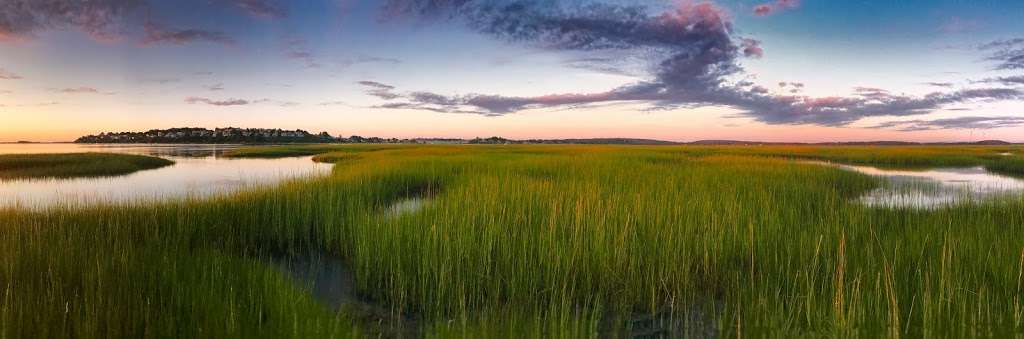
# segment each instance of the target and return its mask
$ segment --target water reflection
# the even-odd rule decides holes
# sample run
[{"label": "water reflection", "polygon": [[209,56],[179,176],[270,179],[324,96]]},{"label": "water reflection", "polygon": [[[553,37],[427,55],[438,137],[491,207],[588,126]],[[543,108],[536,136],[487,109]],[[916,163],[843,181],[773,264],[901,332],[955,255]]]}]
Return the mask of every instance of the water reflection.
[{"label": "water reflection", "polygon": [[841,168],[887,179],[884,184],[860,197],[860,202],[866,205],[876,207],[893,207],[934,208],[1019,194],[1024,191],[1024,180],[992,173],[982,167],[962,168],[945,168],[916,171],[904,170],[889,170],[863,166],[832,164]]},{"label": "water reflection", "polygon": [[412,214],[421,210],[425,207],[427,201],[422,198],[417,197],[399,201],[389,207],[386,214],[388,217],[395,218],[408,214]]},{"label": "water reflection", "polygon": [[205,144],[82,144],[60,143],[47,143],[43,144],[0,144],[0,154],[42,154],[96,152],[101,153],[116,153],[137,154],[164,157],[221,157],[227,152],[243,146],[241,145]]},{"label": "water reflection", "polygon": [[225,153],[240,146],[209,145],[96,145],[50,144],[16,145],[0,145],[0,153],[64,153],[87,152],[125,153],[158,156],[175,161],[175,165],[153,170],[142,171],[123,176],[103,178],[43,179],[0,181],[0,208],[8,207],[37,209],[63,205],[87,205],[101,203],[113,203],[188,197],[200,197],[232,192],[249,187],[271,185],[290,178],[330,173],[332,165],[312,162],[311,157],[299,157],[276,159],[232,159],[221,157]]}]

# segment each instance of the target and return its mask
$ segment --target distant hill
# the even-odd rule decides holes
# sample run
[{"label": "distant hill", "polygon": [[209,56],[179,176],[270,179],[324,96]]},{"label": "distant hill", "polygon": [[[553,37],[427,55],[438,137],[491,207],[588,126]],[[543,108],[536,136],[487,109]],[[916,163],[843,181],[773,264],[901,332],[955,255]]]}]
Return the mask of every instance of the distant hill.
[{"label": "distant hill", "polygon": [[979,145],[999,146],[1006,145],[1012,145],[1014,144],[1005,141],[999,140],[986,140],[982,141],[979,141],[972,144]]}]

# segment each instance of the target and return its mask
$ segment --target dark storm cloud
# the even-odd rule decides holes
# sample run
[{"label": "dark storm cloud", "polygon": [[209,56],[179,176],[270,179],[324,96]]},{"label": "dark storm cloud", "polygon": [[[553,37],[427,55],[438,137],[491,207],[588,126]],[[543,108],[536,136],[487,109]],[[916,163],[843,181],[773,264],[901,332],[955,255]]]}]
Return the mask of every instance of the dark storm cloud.
[{"label": "dark storm cloud", "polygon": [[[987,88],[933,93],[918,97],[891,94],[883,89],[862,88],[849,96],[819,98],[795,95],[773,95],[765,88],[751,85],[749,81],[729,82],[728,77],[744,74],[738,60],[742,57],[758,57],[764,54],[756,40],[735,37],[731,22],[723,11],[711,3],[684,4],[654,16],[644,7],[609,5],[588,5],[567,10],[555,1],[518,1],[508,2],[391,0],[386,5],[389,15],[411,15],[429,19],[453,19],[463,22],[480,32],[502,40],[525,43],[553,50],[586,51],[627,50],[664,55],[655,65],[649,79],[599,93],[566,93],[529,97],[477,94],[451,96],[428,92],[400,92],[387,85],[380,87],[370,86],[369,94],[389,101],[380,108],[420,109],[438,112],[469,113],[497,116],[534,108],[571,107],[614,102],[638,102],[650,105],[650,111],[684,107],[723,106],[740,110],[739,115],[770,124],[809,124],[840,126],[871,116],[904,116],[928,113],[945,105],[977,101],[1022,99],[1024,94],[1017,89]],[[804,85],[797,81],[779,84],[797,94]],[[797,6],[797,1],[777,1],[775,5],[790,8]]]},{"label": "dark storm cloud", "polygon": [[970,116],[968,117],[961,117],[944,119],[928,120],[914,120],[885,122],[871,127],[871,128],[894,129],[902,131],[917,131],[934,130],[957,129],[991,129],[1013,127],[1024,126],[1024,117],[1006,116],[997,116],[993,117],[979,116]]},{"label": "dark storm cloud", "polygon": [[145,24],[145,36],[142,41],[143,45],[169,44],[180,45],[193,42],[202,41],[221,44],[231,46],[235,44],[234,40],[222,32],[199,29],[175,29],[167,28],[157,24],[151,23]]}]

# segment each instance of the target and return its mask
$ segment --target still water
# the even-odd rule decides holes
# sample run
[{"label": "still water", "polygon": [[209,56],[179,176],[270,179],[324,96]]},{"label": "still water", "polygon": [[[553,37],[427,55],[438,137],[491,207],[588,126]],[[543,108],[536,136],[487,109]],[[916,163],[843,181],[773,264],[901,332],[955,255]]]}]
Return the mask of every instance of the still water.
[{"label": "still water", "polygon": [[944,168],[924,170],[889,170],[866,166],[831,164],[837,167],[885,179],[884,184],[858,198],[861,203],[874,207],[904,207],[928,209],[951,205],[976,202],[1005,196],[1018,196],[1024,192],[1024,180],[992,173],[982,167],[960,168]]},{"label": "still water", "polygon": [[175,161],[174,165],[157,169],[140,171],[123,176],[100,178],[0,180],[0,208],[44,208],[62,205],[84,205],[207,196],[233,192],[244,188],[272,185],[288,179],[328,174],[333,165],[312,162],[311,157],[296,157],[276,159],[243,159],[225,158],[222,154],[241,146],[225,145],[88,145],[66,144],[0,144],[0,154],[66,153],[89,152],[124,153],[156,156]]}]

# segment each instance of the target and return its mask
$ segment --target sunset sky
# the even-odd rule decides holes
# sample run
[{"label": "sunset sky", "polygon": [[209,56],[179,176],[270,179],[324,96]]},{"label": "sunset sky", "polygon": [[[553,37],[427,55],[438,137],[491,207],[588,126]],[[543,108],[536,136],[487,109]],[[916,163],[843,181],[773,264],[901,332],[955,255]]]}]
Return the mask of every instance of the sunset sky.
[{"label": "sunset sky", "polygon": [[345,136],[563,138],[624,137],[672,140],[727,139],[775,141],[841,141],[864,140],[956,141],[995,139],[1024,142],[1024,0],[959,0],[841,1],[827,0],[618,1],[330,0],[0,0],[0,140],[67,141],[84,134],[177,127],[255,127],[299,129]]}]

